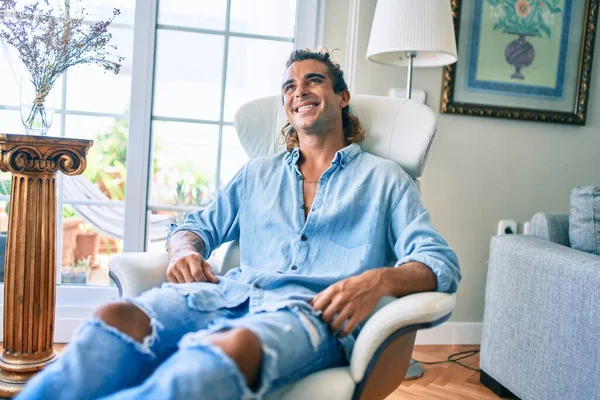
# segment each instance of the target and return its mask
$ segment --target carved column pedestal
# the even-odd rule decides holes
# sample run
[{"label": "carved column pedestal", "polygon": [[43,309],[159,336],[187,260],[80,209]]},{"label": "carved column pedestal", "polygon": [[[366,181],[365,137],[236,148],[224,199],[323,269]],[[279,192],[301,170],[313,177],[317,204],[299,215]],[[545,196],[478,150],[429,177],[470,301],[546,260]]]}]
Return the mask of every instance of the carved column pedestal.
[{"label": "carved column pedestal", "polygon": [[10,397],[16,395],[31,376],[57,357],[53,345],[56,283],[56,176],[58,171],[68,175],[82,174],[86,166],[86,155],[93,142],[89,140],[58,138],[54,137],[0,134],[0,170],[13,173],[11,191],[5,268],[3,334],[3,350],[0,359],[0,397]]}]

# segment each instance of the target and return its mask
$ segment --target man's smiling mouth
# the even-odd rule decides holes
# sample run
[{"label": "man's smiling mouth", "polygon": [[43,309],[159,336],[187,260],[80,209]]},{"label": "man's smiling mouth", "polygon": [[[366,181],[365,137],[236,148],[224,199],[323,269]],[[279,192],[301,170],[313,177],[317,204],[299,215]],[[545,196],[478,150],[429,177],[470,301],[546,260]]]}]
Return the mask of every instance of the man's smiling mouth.
[{"label": "man's smiling mouth", "polygon": [[293,109],[294,113],[298,113],[301,112],[306,111],[315,107],[318,106],[318,103],[312,102],[308,102],[310,103],[303,103],[300,106]]}]

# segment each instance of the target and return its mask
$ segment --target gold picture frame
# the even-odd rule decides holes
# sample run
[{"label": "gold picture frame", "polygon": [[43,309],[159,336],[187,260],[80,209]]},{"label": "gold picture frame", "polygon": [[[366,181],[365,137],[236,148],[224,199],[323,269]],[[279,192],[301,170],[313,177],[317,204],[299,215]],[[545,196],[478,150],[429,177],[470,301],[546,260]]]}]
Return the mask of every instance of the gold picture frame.
[{"label": "gold picture frame", "polygon": [[[458,63],[444,67],[440,113],[452,114],[585,125],[600,0],[451,0],[459,56]],[[532,68],[526,73],[521,73],[521,65],[509,65],[517,56],[521,57],[521,64],[528,62],[533,65],[531,59],[535,49],[530,43],[528,49],[514,49],[516,42],[520,42],[535,41],[543,51],[550,47],[547,39],[551,33],[555,33],[556,52],[547,51],[558,64],[538,62],[536,70]],[[556,86],[528,84],[523,76],[529,76],[532,82],[545,72],[544,68],[555,68],[545,75],[553,79],[556,75]],[[510,19],[521,18],[524,14],[532,21],[529,32],[523,31],[523,24],[518,26],[519,31],[510,27]],[[544,21],[553,22],[552,30],[544,25]],[[488,45],[484,46],[482,37],[488,38]],[[483,59],[488,64],[480,69]],[[561,22],[558,28],[554,23],[557,19]],[[489,52],[496,45],[496,54]],[[495,81],[488,76],[501,77]],[[506,44],[512,34],[512,43]],[[505,72],[515,69],[511,75]],[[523,54],[530,56],[523,60]],[[571,56],[578,53],[577,59]]]}]

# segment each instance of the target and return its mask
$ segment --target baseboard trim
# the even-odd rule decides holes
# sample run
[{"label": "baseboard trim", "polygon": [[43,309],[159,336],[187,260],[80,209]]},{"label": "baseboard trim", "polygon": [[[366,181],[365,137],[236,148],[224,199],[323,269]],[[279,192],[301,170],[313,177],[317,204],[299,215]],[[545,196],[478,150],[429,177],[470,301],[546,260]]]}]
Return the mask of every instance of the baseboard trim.
[{"label": "baseboard trim", "polygon": [[[415,345],[479,345],[481,341],[482,323],[447,322],[431,329],[421,330],[417,333]],[[83,323],[93,315],[95,308],[91,307],[58,307],[56,313],[54,341],[57,343],[68,343]],[[0,342],[2,339],[3,330],[0,330]],[[4,322],[0,317],[0,325]]]},{"label": "baseboard trim", "polygon": [[481,345],[482,323],[448,322],[433,328],[425,330],[420,330],[417,334],[415,345]]}]

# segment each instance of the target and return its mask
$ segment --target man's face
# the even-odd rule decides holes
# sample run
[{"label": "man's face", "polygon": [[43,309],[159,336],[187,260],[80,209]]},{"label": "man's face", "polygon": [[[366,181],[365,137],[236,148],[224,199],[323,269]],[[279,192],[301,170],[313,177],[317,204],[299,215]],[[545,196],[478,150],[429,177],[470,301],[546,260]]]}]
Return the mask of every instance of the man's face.
[{"label": "man's face", "polygon": [[349,95],[347,91],[337,94],[333,91],[333,83],[325,64],[316,60],[304,60],[295,62],[287,69],[283,79],[282,93],[287,119],[296,130],[313,130],[317,128],[328,128],[338,117],[341,121],[341,109],[347,105],[349,100]]}]

